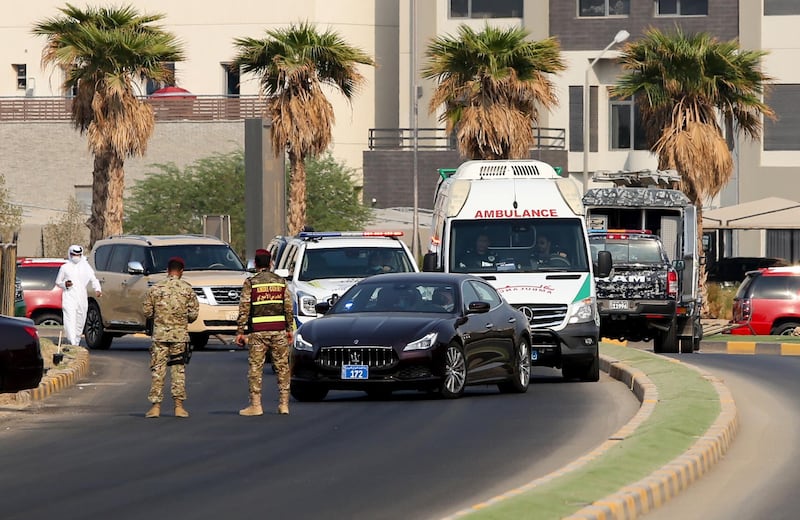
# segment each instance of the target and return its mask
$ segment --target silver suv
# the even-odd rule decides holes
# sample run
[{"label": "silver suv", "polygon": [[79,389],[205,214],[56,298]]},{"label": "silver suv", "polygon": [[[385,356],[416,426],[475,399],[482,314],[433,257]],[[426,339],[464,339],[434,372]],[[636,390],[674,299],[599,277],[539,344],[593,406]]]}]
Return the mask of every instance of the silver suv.
[{"label": "silver suv", "polygon": [[318,302],[327,301],[334,295],[341,295],[359,280],[371,275],[387,272],[415,272],[419,270],[410,250],[400,238],[403,232],[376,232],[301,232],[295,237],[289,239],[280,255],[274,262],[274,272],[285,278],[295,298],[294,307],[295,317],[298,325],[317,317],[315,306]]},{"label": "silver suv", "polygon": [[235,334],[240,294],[243,282],[249,275],[240,258],[227,243],[215,237],[191,235],[155,236],[119,235],[96,242],[89,256],[89,262],[94,268],[104,294],[99,298],[90,297],[84,334],[89,349],[108,349],[113,338],[132,333],[149,332],[149,324],[142,313],[141,305],[147,288],[165,277],[168,258],[178,256],[186,262],[183,279],[192,285],[200,303],[199,318],[188,326],[191,343],[196,349],[205,348],[211,334]]}]

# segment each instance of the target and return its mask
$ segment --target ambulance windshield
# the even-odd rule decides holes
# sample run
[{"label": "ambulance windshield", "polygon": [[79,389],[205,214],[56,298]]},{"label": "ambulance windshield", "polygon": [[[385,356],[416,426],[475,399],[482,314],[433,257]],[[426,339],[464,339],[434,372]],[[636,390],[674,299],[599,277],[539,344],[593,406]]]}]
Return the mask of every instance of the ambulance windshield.
[{"label": "ambulance windshield", "polygon": [[588,272],[589,268],[582,222],[579,218],[525,218],[513,219],[452,220],[450,232],[450,271],[467,273],[492,272],[525,273],[534,272]]}]

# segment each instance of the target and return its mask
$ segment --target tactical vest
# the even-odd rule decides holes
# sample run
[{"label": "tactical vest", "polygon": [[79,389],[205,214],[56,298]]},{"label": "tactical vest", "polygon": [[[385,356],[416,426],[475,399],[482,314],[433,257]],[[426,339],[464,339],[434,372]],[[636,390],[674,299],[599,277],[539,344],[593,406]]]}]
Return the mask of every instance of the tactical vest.
[{"label": "tactical vest", "polygon": [[286,320],[284,306],[285,283],[259,280],[254,277],[251,287],[251,301],[250,324],[252,332],[281,331],[286,329]]}]

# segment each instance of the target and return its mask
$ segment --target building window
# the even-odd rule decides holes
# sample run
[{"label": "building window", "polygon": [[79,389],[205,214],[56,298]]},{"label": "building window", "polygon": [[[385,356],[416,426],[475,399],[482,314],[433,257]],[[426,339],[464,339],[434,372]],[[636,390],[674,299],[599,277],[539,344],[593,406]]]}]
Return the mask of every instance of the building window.
[{"label": "building window", "polygon": [[450,0],[450,18],[470,18],[474,19],[495,18],[523,18],[523,0]]},{"label": "building window", "polygon": [[238,67],[232,67],[232,64],[228,63],[222,63],[225,81],[225,94],[229,96],[240,96],[240,71]]},{"label": "building window", "polygon": [[158,90],[167,86],[175,86],[175,62],[165,62],[162,66],[169,71],[169,78],[165,81],[156,81],[152,79],[147,79],[146,90],[146,94],[150,95],[157,90]]},{"label": "building window", "polygon": [[591,17],[614,16],[629,15],[630,9],[630,0],[579,0],[578,5],[579,16],[584,17]]},{"label": "building window", "polygon": [[800,130],[800,84],[772,84],[765,101],[780,117],[776,120],[764,117],[763,145],[765,151],[794,150],[800,150],[800,141],[796,138]]},{"label": "building window", "polygon": [[767,16],[794,15],[800,15],[800,4],[795,0],[764,0],[764,15]]},{"label": "building window", "polygon": [[26,64],[15,64],[12,65],[16,72],[17,84],[17,90],[27,90],[27,68]]},{"label": "building window", "polygon": [[641,150],[648,150],[646,137],[639,110],[635,103],[629,98],[624,99],[612,100],[610,103],[610,124],[611,130],[610,148],[613,150],[628,149]]},{"label": "building window", "polygon": [[91,213],[92,203],[92,185],[74,185],[75,193],[75,197],[81,212],[84,213]]},{"label": "building window", "polygon": [[708,15],[708,0],[657,0],[657,15],[687,16]]}]

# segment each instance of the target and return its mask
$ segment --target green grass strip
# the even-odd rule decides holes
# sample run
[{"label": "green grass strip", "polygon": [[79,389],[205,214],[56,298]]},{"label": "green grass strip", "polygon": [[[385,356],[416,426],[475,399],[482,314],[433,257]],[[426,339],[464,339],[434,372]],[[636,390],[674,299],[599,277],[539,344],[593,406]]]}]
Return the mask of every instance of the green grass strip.
[{"label": "green grass strip", "polygon": [[627,438],[584,466],[570,473],[546,482],[526,492],[469,514],[467,518],[505,520],[509,518],[544,519],[556,519],[567,516],[592,503],[644,478],[685,452],[704,434],[717,418],[721,409],[718,396],[712,384],[703,378],[700,373],[685,366],[647,352],[616,345],[601,344],[601,352],[645,373],[658,388],[659,401],[650,417]]}]

